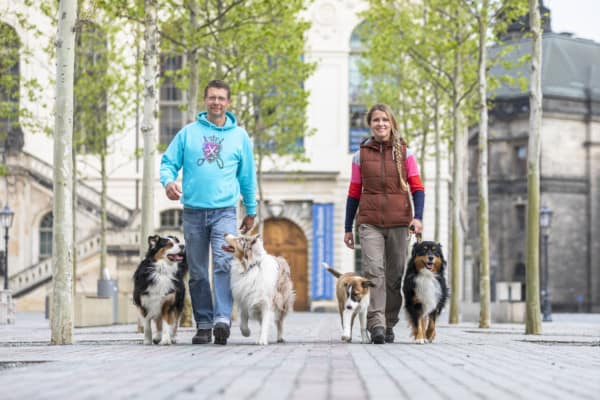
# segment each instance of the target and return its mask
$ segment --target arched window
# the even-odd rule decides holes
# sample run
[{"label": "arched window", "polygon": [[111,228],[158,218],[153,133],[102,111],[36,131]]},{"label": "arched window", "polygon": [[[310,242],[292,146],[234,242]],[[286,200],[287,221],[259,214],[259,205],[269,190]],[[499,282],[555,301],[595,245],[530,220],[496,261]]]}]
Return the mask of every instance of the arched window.
[{"label": "arched window", "polygon": [[160,225],[161,229],[179,229],[182,225],[182,209],[169,209],[171,210],[166,210],[160,213]]},{"label": "arched window", "polygon": [[175,81],[174,74],[183,68],[183,56],[179,55],[171,55],[162,53],[160,59],[161,82],[159,94],[159,144],[167,147],[176,134],[186,123],[185,117],[185,112],[180,108],[185,104],[184,93],[176,86]]},{"label": "arched window", "polygon": [[53,225],[53,216],[51,212],[48,212],[42,219],[40,224],[39,233],[39,257],[40,259],[52,256],[52,247]]},{"label": "arched window", "polygon": [[97,154],[103,151],[106,147],[106,140],[108,129],[107,122],[107,112],[108,100],[107,96],[108,78],[107,73],[108,67],[107,44],[106,35],[97,25],[90,23],[84,23],[76,36],[74,95],[74,144],[80,153]]},{"label": "arched window", "polygon": [[4,23],[0,23],[0,149],[22,150],[22,133],[18,125],[19,101],[20,68],[19,59],[20,40],[14,28]]},{"label": "arched window", "polygon": [[357,151],[363,138],[369,135],[369,129],[366,122],[366,116],[367,108],[365,104],[361,103],[361,90],[366,80],[359,70],[359,62],[362,54],[365,50],[360,38],[360,32],[365,29],[365,23],[363,22],[355,28],[352,33],[350,41],[349,68],[349,152]]}]

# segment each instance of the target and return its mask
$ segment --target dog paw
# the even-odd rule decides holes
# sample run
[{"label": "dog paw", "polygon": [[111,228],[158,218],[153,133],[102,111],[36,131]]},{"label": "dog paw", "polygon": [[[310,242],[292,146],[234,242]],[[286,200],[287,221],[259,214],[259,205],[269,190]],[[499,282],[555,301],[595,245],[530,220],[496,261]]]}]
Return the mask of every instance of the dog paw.
[{"label": "dog paw", "polygon": [[362,336],[361,341],[361,343],[366,344],[370,343],[370,340],[368,336]]},{"label": "dog paw", "polygon": [[154,337],[152,340],[153,343],[155,344],[159,344],[161,342],[162,338],[160,337]]},{"label": "dog paw", "polygon": [[427,343],[425,341],[425,339],[422,339],[423,338],[419,339],[415,339],[415,344],[423,344]]},{"label": "dog paw", "polygon": [[144,339],[143,344],[146,345],[151,345],[153,343],[152,340],[148,339]]},{"label": "dog paw", "polygon": [[244,328],[240,327],[241,332],[244,337],[249,337],[251,333],[250,329],[248,328]]},{"label": "dog paw", "polygon": [[277,341],[277,343],[285,343],[285,340],[282,338],[278,338]]},{"label": "dog paw", "polygon": [[256,343],[257,345],[261,345],[264,346],[268,345],[268,340],[266,339],[259,339]]},{"label": "dog paw", "polygon": [[169,338],[162,338],[158,344],[161,345],[171,345],[173,343],[171,339]]},{"label": "dog paw", "polygon": [[350,343],[352,339],[351,337],[343,335],[341,338],[342,341],[345,342]]}]

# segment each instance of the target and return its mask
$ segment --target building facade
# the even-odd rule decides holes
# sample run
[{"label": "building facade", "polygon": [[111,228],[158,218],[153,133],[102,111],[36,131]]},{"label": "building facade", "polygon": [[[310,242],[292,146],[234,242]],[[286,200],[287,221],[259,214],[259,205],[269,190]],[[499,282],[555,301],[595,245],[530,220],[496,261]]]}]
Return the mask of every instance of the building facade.
[{"label": "building facade", "polygon": [[[540,273],[542,291],[547,285],[553,309],[560,311],[600,311],[600,262],[595,256],[600,248],[600,43],[551,32],[549,11],[545,9],[542,76],[543,103],[540,170],[541,186],[541,205],[549,208],[554,212],[550,231],[540,230]],[[494,105],[490,113],[489,138],[489,188],[491,277],[497,282],[519,282],[524,301],[526,248],[527,200],[527,163],[529,128],[529,102],[528,93],[504,84],[495,92]],[[469,205],[470,224],[468,242],[474,255],[473,287],[477,292],[478,270],[477,173],[477,128],[473,127],[470,138]],[[520,27],[514,25],[504,45],[513,47],[508,59],[513,62],[531,51],[531,40],[522,36]],[[528,65],[507,70],[495,66],[491,73],[496,75],[508,74],[516,78],[529,75]],[[548,240],[546,261],[544,234]]]}]

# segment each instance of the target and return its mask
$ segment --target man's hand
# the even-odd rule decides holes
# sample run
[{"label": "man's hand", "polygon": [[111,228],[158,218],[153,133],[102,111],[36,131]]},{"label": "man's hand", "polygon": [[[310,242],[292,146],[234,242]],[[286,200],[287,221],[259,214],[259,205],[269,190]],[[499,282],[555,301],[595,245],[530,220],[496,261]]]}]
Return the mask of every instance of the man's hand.
[{"label": "man's hand", "polygon": [[255,216],[246,215],[244,218],[240,227],[240,231],[243,235],[244,234],[250,231],[254,226],[254,222]]},{"label": "man's hand", "polygon": [[410,222],[409,227],[410,231],[415,234],[421,234],[423,229],[422,224],[422,222],[418,219],[414,219]]},{"label": "man's hand", "polygon": [[165,186],[166,196],[171,200],[179,200],[182,194],[182,192],[180,184],[174,181],[169,183],[168,183],[166,187]]},{"label": "man's hand", "polygon": [[347,247],[351,249],[354,249],[354,242],[353,233],[351,232],[346,232],[344,236],[344,242]]}]

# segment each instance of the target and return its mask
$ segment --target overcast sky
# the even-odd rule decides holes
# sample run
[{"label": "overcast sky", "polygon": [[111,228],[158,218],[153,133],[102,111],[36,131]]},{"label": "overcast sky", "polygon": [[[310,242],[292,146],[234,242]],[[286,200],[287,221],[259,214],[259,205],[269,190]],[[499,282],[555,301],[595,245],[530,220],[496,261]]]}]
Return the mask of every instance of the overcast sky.
[{"label": "overcast sky", "polygon": [[600,0],[544,0],[544,5],[551,9],[551,18],[552,30],[556,32],[572,32],[578,37],[588,39],[592,39],[600,43]]}]

